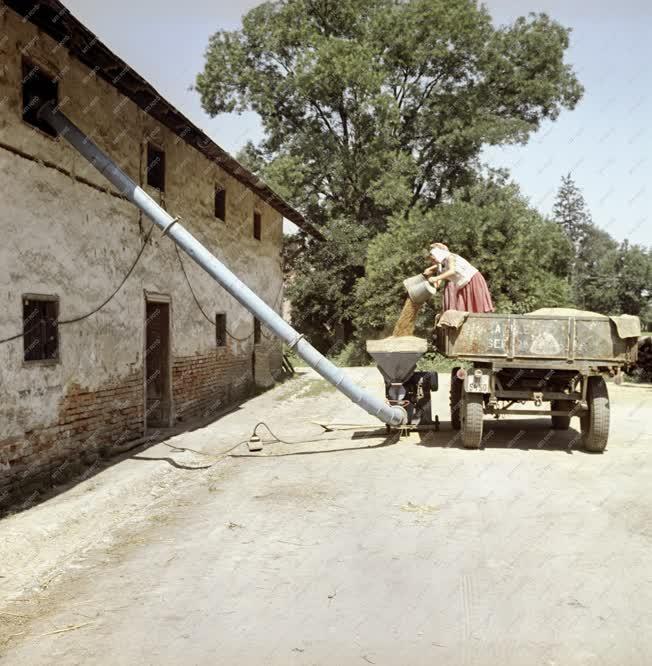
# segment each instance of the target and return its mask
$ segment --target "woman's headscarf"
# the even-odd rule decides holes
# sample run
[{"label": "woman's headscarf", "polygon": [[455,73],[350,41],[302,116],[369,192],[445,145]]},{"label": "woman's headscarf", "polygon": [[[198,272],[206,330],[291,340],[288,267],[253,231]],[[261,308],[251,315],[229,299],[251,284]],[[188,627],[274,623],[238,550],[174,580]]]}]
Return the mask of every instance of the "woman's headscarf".
[{"label": "woman's headscarf", "polygon": [[450,256],[450,252],[447,247],[447,246],[442,243],[433,243],[430,250],[430,254],[437,262],[441,264],[446,259]]}]

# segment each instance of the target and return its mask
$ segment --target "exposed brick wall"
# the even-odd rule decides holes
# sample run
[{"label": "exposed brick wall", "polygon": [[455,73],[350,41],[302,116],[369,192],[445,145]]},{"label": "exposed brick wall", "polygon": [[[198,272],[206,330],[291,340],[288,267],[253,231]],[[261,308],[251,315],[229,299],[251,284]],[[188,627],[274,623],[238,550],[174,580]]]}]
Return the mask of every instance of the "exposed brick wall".
[{"label": "exposed brick wall", "polygon": [[[20,502],[29,504],[35,501],[43,489],[63,482],[93,467],[100,455],[105,455],[144,435],[143,374],[140,368],[127,378],[92,391],[78,385],[70,387],[60,405],[58,423],[48,426],[26,431],[24,436],[0,440],[0,509]],[[176,357],[173,363],[173,396],[176,420],[182,422],[198,417],[207,418],[218,413],[229,405],[251,394],[255,385],[251,354],[236,356],[227,348],[200,355]],[[269,386],[280,365],[280,344],[256,344],[255,381],[260,386]]]},{"label": "exposed brick wall", "polygon": [[250,393],[253,387],[252,364],[249,356],[234,356],[228,349],[224,348],[206,354],[180,357],[175,357],[173,365],[173,396],[175,407],[175,415],[177,419],[183,421],[193,417],[209,417],[235,401],[243,398]]},{"label": "exposed brick wall", "polygon": [[243,354],[235,355],[230,346],[218,349],[208,353],[189,356],[175,357],[173,365],[173,396],[176,419],[182,421],[192,417],[208,417],[217,413],[225,407],[251,394],[255,387],[267,388],[273,385],[281,367],[281,346],[277,339],[264,339],[262,343],[255,346],[255,372],[251,349]]},{"label": "exposed brick wall", "polygon": [[101,454],[105,454],[127,442],[141,437],[143,433],[143,386],[142,373],[137,372],[123,380],[102,387],[94,391],[89,391],[78,385],[73,385],[65,395],[60,405],[58,422],[49,426],[26,431],[24,436],[0,440],[0,508],[5,507],[19,499],[24,502],[34,501],[40,489],[65,481],[93,464]]}]

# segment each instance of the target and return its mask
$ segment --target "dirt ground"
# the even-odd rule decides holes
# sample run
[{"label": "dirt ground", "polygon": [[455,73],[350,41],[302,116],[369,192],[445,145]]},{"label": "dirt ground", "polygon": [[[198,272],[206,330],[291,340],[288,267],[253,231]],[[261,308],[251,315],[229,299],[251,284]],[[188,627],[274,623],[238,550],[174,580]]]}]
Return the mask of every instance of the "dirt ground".
[{"label": "dirt ground", "polygon": [[[652,660],[652,474],[647,447],[652,443],[652,386],[610,385],[613,432],[603,456],[570,449],[578,433],[550,431],[547,418],[487,420],[484,450],[465,451],[448,425],[447,382],[444,377],[434,405],[443,422],[440,433],[397,439],[310,372],[249,401],[216,422],[144,450],[136,450],[41,505],[0,521],[0,653],[5,664],[338,664],[648,665]],[[261,453],[250,453],[243,442],[260,420],[286,442],[267,443]],[[373,367],[349,371],[357,380],[381,393],[381,377]],[[315,421],[352,424],[350,429],[324,434]]]}]

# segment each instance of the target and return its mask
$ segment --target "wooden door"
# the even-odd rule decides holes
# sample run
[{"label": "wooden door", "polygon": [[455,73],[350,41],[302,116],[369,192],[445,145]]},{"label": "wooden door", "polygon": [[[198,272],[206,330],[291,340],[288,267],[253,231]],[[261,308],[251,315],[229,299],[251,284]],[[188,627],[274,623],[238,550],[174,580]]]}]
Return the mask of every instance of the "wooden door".
[{"label": "wooden door", "polygon": [[146,319],[145,376],[145,427],[160,426],[166,427],[170,425],[171,402],[170,387],[170,352],[169,335],[170,323],[168,303],[146,302]]}]

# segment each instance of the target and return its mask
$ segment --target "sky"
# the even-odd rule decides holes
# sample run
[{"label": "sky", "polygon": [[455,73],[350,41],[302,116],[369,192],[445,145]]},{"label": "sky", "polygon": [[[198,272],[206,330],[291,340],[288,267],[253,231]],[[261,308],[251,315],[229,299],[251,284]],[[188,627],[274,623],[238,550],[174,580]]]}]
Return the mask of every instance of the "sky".
[{"label": "sky", "polygon": [[[595,223],[620,240],[652,246],[652,215],[647,204],[652,193],[652,127],[652,2],[645,0],[509,0],[487,0],[487,6],[496,24],[504,24],[527,12],[545,12],[573,30],[565,61],[571,63],[586,90],[583,98],[573,111],[563,111],[556,121],[545,124],[524,146],[490,147],[483,152],[483,160],[491,166],[507,168],[531,203],[543,213],[550,214],[562,176],[570,172],[584,195]],[[187,0],[182,4],[165,0],[63,0],[65,5],[105,43],[217,143],[233,154],[249,140],[256,142],[264,136],[256,113],[224,114],[213,119],[203,112],[198,94],[191,89],[197,73],[202,70],[204,53],[210,35],[220,29],[238,29],[242,15],[260,0]]]}]

